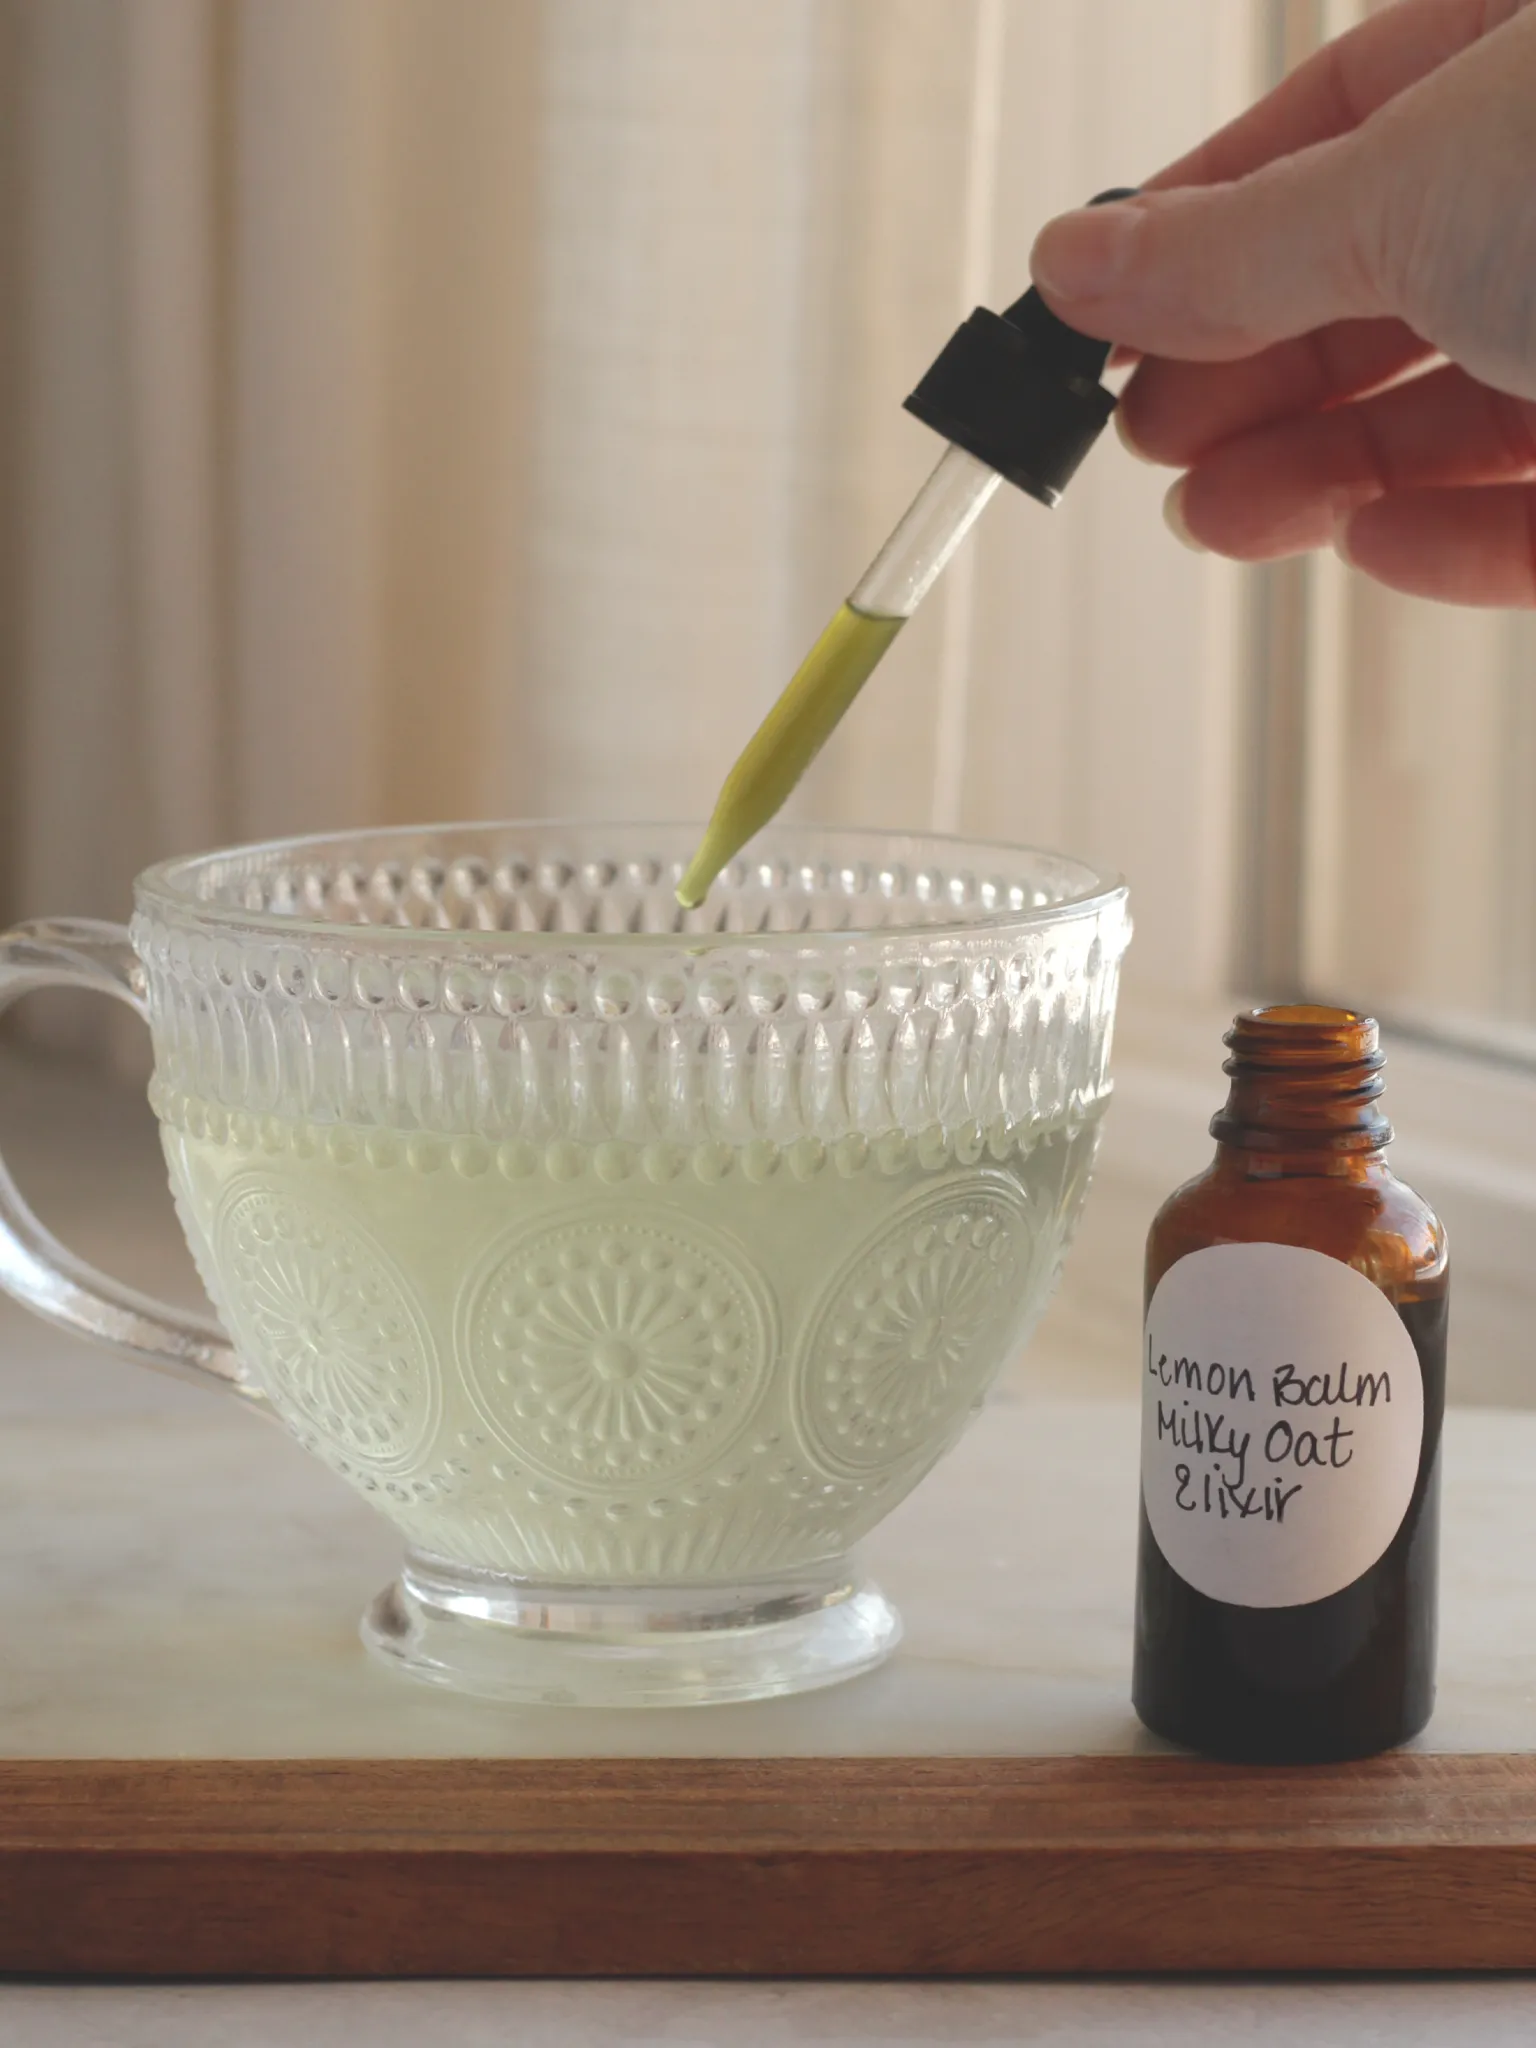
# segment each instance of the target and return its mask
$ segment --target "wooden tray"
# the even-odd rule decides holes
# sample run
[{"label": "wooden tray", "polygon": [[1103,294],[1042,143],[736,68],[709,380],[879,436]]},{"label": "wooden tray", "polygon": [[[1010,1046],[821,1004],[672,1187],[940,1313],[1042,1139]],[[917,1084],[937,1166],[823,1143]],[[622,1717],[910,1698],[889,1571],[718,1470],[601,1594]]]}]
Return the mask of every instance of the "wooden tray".
[{"label": "wooden tray", "polygon": [[1299,1772],[1232,1768],[1161,1756],[999,1760],[882,1759],[10,1763],[0,1768],[0,1968],[13,1973],[164,1977],[913,1975],[1278,1970],[1500,1970],[1536,1968],[1536,1759],[1407,1755]]},{"label": "wooden tray", "polygon": [[824,1692],[751,1706],[637,1714],[504,1709],[411,1685],[368,1665],[355,1636],[360,1603],[396,1566],[394,1533],[281,1436],[215,1404],[98,1420],[12,1420],[0,1433],[0,1910],[0,1971],[134,1977],[524,1974],[959,1974],[1004,1972],[1536,1968],[1536,1753],[1533,1705],[1536,1416],[1455,1411],[1448,1419],[1441,1704],[1419,1748],[1362,1765],[1268,1771],[1201,1764],[1150,1747],[1126,1700],[1138,1418],[1131,1404],[1004,1401],[870,1542],[867,1559],[907,1616],[904,1648],[882,1672]]}]

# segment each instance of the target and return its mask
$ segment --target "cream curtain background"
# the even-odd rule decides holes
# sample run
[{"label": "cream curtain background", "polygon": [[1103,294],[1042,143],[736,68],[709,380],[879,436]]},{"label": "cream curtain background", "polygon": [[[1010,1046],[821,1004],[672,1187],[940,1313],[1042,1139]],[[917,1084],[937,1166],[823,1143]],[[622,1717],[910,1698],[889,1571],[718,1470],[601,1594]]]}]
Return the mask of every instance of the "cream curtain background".
[{"label": "cream curtain background", "polygon": [[1312,989],[1356,992],[1355,999],[1432,1035],[1536,1064],[1536,617],[1528,613],[1490,613],[1438,606],[1383,591],[1329,563],[1311,568],[1313,624],[1307,695],[1311,727],[1305,783],[1303,970]]},{"label": "cream curtain background", "polygon": [[[1255,817],[1240,894],[1253,915],[1236,948],[1240,978],[1362,1004],[1437,1039],[1536,1065],[1536,615],[1471,611],[1390,594],[1323,554],[1282,564],[1260,577],[1250,647],[1247,763],[1239,778],[1253,792]],[[1275,0],[1263,19],[1268,71],[1275,77],[1392,0]]]},{"label": "cream curtain background", "polygon": [[[1255,10],[1185,0],[319,0],[0,0],[0,571],[3,589],[4,912],[123,914],[130,875],[151,858],[200,845],[351,823],[527,811],[701,815],[734,751],[939,452],[898,403],[965,311],[1018,292],[1036,224],[1103,185],[1130,181],[1245,102],[1256,85]],[[835,820],[954,827],[1062,845],[1127,870],[1137,889],[1140,975],[1170,987],[1217,989],[1231,957],[1239,612],[1227,572],[1179,551],[1156,518],[1161,481],[1107,444],[1053,516],[1008,492],[816,770],[800,808]]]}]

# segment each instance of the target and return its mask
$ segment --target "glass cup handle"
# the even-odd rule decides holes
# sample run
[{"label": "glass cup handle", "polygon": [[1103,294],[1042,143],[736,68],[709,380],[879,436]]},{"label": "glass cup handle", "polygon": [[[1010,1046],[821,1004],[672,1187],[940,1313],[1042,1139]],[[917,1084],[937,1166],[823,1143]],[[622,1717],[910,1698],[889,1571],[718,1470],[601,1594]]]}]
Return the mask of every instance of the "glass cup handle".
[{"label": "glass cup handle", "polygon": [[[244,1374],[221,1326],[211,1317],[160,1303],[94,1269],[67,1249],[40,1223],[0,1158],[0,1287],[42,1317],[71,1333],[94,1340],[139,1363],[202,1385],[214,1385],[264,1409],[266,1398]],[[0,1012],[25,993],[47,986],[86,988],[124,1000],[148,1022],[143,972],[124,927],[91,920],[48,920],[22,924],[0,938]]]}]

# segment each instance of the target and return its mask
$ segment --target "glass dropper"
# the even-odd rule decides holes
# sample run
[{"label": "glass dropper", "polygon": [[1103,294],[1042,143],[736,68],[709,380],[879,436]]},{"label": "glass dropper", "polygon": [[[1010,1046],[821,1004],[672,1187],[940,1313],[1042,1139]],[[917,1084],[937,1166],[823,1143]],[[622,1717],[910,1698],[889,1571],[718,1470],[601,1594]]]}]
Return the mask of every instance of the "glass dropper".
[{"label": "glass dropper", "polygon": [[[979,307],[954,335],[905,405],[951,443],[876,557],[823,632],[723,783],[703,841],[677,887],[683,908],[697,908],[721,869],[777,813],[1005,478],[1051,507],[1113,411],[1116,398],[1100,384],[1109,346],[1065,326],[1032,289],[1000,316]],[[1132,195],[1118,191],[1099,195],[1093,203]]]},{"label": "glass dropper", "polygon": [[957,445],[949,446],[865,574],[831,620],[735,764],[722,788],[703,841],[677,888],[678,901],[688,909],[700,904],[716,876],[741,847],[776,815],[891,644],[946,565],[1002,481],[999,473]]}]

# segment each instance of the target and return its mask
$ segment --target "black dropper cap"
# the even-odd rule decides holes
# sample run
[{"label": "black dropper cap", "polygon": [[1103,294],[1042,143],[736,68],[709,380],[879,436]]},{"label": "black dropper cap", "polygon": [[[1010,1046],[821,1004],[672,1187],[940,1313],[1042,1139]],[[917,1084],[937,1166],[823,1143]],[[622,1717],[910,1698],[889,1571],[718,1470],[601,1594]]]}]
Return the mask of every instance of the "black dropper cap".
[{"label": "black dropper cap", "polygon": [[[1058,319],[1033,287],[1000,316],[980,307],[963,323],[905,402],[905,409],[1047,506],[1053,506],[1115,409],[1117,397],[1100,384],[1111,344],[1085,336]],[[1131,188],[1102,192],[1089,203],[1095,205],[1136,196]]]}]

